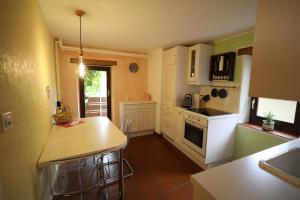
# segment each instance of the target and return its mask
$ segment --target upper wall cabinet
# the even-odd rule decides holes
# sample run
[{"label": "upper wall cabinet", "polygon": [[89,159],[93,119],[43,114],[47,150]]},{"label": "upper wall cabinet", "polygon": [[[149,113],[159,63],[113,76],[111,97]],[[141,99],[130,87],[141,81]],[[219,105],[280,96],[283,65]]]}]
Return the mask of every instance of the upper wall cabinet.
[{"label": "upper wall cabinet", "polygon": [[253,59],[250,88],[250,95],[256,97],[263,97],[279,99],[295,100],[300,101],[300,86],[299,82],[300,68],[300,36],[299,38],[300,32],[300,11],[299,13],[300,4],[300,0],[292,0],[288,1],[284,0],[263,0],[258,1],[254,43],[253,50]]},{"label": "upper wall cabinet", "polygon": [[188,84],[195,85],[210,85],[209,75],[210,67],[210,58],[213,52],[213,46],[205,44],[198,44],[189,48],[188,59],[188,73],[187,80]]}]

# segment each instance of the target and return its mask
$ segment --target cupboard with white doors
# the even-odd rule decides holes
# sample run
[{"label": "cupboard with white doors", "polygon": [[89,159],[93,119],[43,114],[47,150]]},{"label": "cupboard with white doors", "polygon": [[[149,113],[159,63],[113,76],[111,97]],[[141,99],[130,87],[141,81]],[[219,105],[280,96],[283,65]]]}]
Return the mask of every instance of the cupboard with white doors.
[{"label": "cupboard with white doors", "polygon": [[162,113],[163,118],[162,120],[163,122],[161,128],[164,135],[178,144],[181,144],[182,134],[183,128],[183,112],[182,110],[175,107],[164,106],[162,109]]},{"label": "cupboard with white doors", "polygon": [[124,101],[125,102],[120,102],[120,120],[121,124],[127,120],[128,119],[132,120],[132,123],[131,132],[143,132],[147,131],[152,134],[155,126],[155,114],[156,102],[150,101],[140,101],[136,102]]},{"label": "cupboard with white doors", "polygon": [[186,81],[187,67],[187,63],[188,47],[178,46],[167,50],[163,52],[163,56],[162,79],[162,105],[171,106],[176,106],[174,105],[180,106],[185,94],[190,93],[194,93],[198,92],[198,87],[192,86],[187,84]]},{"label": "cupboard with white doors", "polygon": [[189,93],[193,94],[198,92],[198,86],[188,85],[186,81],[187,71],[188,47],[177,46],[163,52],[162,82],[162,89],[161,102],[162,106],[161,111],[161,132],[174,141],[177,129],[176,126],[176,115],[174,114],[174,110],[175,106],[181,106],[185,94]]},{"label": "cupboard with white doors", "polygon": [[195,85],[210,85],[209,75],[210,71],[210,58],[213,53],[213,46],[206,44],[199,44],[189,47],[188,52],[188,65],[187,80],[188,84]]}]

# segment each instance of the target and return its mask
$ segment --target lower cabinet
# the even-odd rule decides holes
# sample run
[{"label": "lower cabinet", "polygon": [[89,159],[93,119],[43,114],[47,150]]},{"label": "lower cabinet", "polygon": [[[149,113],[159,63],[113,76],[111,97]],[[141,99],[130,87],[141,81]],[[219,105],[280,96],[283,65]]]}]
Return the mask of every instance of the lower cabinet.
[{"label": "lower cabinet", "polygon": [[124,122],[128,119],[132,120],[132,123],[131,132],[139,132],[149,130],[153,130],[155,126],[155,113],[156,103],[151,101],[149,102],[120,102],[120,123]]},{"label": "lower cabinet", "polygon": [[179,144],[181,143],[183,131],[183,112],[178,109],[174,108],[176,107],[167,106],[163,106],[161,119],[161,130],[163,134],[164,134],[175,142],[176,142]]}]

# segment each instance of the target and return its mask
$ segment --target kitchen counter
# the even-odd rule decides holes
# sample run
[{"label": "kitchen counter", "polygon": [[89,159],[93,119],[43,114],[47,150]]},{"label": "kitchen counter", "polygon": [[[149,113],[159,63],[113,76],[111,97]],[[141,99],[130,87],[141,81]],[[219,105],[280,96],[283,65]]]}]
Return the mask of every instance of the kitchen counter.
[{"label": "kitchen counter", "polygon": [[232,117],[237,117],[240,115],[236,113],[230,113],[221,115],[213,116],[208,116],[198,113],[188,110],[185,108],[178,106],[176,106],[176,109],[181,110],[187,113],[192,113],[190,114],[198,115],[202,117],[207,119],[208,120],[212,120],[225,118]]},{"label": "kitchen counter", "polygon": [[121,101],[120,103],[129,105],[130,104],[154,104],[157,102],[153,101]]},{"label": "kitchen counter", "polygon": [[291,141],[274,147],[257,153],[235,161],[192,175],[191,179],[194,186],[194,199],[200,199],[211,200],[215,199],[226,200],[256,200],[260,199],[267,200],[300,200],[300,188],[299,188],[264,170],[259,167],[259,161],[269,159],[277,155],[284,153],[293,148],[300,147],[300,139],[295,140]]}]

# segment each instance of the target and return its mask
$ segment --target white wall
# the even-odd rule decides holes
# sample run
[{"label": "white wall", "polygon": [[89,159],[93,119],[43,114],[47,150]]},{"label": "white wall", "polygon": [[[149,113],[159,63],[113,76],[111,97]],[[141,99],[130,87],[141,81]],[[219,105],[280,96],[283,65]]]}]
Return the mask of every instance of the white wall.
[{"label": "white wall", "polygon": [[152,95],[152,100],[156,101],[157,103],[156,109],[155,128],[155,132],[160,133],[160,121],[161,101],[161,89],[162,69],[162,62],[163,50],[164,49],[160,48],[154,50],[149,53],[148,66],[148,93]]}]

